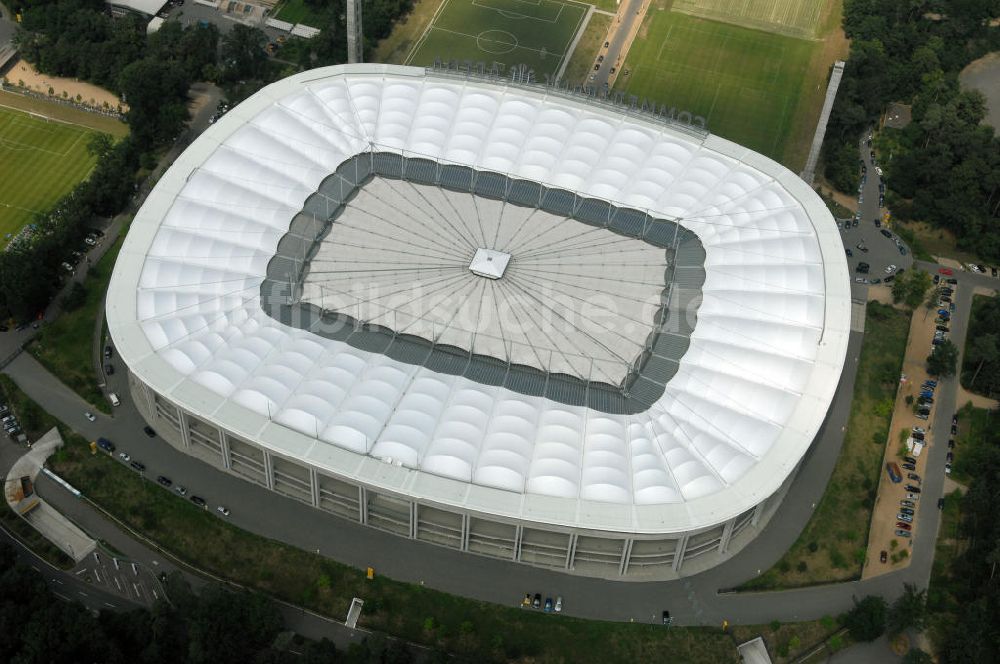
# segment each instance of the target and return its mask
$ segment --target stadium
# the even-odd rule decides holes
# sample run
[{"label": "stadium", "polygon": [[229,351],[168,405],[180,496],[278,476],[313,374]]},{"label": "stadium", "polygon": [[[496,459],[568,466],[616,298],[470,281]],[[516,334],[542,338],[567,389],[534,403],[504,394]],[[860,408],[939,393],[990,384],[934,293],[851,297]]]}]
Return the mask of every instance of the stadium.
[{"label": "stadium", "polygon": [[841,239],[824,202],[789,170],[751,150],[647,113],[550,88],[409,67],[364,64],[316,69],[276,82],[237,106],[187,148],[160,180],[134,219],[111,279],[106,317],[137,408],[168,443],[223,470],[334,515],[408,538],[481,555],[590,576],[665,580],[715,566],[757,536],[779,504],[827,414],[843,368],[850,326],[849,280]]}]

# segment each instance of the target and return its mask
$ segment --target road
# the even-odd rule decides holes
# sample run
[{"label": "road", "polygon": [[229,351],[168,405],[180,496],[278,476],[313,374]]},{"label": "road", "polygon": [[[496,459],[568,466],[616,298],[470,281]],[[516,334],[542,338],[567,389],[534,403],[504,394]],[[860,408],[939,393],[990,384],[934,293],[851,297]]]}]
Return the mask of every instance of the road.
[{"label": "road", "polygon": [[613,20],[612,27],[606,39],[607,47],[602,46],[599,50],[598,57],[603,59],[594,63],[598,68],[595,72],[593,68],[588,78],[589,84],[600,90],[608,89],[613,86],[627,55],[627,51],[635,34],[641,25],[649,0],[621,0],[618,12]]},{"label": "road", "polygon": [[[860,145],[860,152],[867,169],[867,176],[860,192],[858,210],[860,217],[859,226],[848,228],[841,227],[841,235],[846,249],[850,250],[853,255],[847,259],[853,278],[883,279],[887,274],[885,270],[889,265],[894,265],[898,268],[909,269],[913,262],[912,252],[901,254],[895,240],[895,235],[891,238],[886,238],[874,223],[875,218],[881,220],[884,209],[879,206],[879,185],[881,180],[876,170],[877,164],[871,157],[871,152],[863,139]],[[867,262],[870,266],[870,273],[864,275],[856,271],[860,262]],[[859,247],[866,247],[866,251]]]}]

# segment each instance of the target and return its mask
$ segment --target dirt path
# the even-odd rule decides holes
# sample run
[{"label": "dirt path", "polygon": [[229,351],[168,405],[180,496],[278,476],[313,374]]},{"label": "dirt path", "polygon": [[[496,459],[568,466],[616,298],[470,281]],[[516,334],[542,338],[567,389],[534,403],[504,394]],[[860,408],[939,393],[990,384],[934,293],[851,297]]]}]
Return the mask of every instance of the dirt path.
[{"label": "dirt path", "polygon": [[20,59],[15,66],[8,71],[5,77],[9,84],[23,87],[47,96],[52,89],[52,96],[72,100],[96,108],[103,108],[123,112],[127,110],[127,105],[123,104],[114,93],[92,84],[73,79],[56,77],[40,73],[28,62]]}]

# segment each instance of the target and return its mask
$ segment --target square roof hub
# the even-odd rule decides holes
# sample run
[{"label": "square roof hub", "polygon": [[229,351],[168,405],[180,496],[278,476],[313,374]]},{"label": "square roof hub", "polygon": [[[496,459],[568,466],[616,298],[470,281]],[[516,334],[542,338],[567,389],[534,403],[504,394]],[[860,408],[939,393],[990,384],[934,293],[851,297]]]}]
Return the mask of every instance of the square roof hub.
[{"label": "square roof hub", "polygon": [[476,275],[494,280],[499,279],[503,276],[511,258],[510,254],[494,250],[482,248],[477,248],[476,252],[468,268]]}]

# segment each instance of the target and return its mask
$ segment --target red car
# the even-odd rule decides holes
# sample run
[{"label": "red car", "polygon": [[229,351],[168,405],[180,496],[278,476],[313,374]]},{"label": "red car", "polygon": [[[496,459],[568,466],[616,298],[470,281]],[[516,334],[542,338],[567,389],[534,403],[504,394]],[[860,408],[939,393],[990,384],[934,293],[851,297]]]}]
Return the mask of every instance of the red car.
[{"label": "red car", "polygon": [[908,531],[913,529],[911,525],[904,522],[897,522],[896,525],[897,528]]},{"label": "red car", "polygon": [[939,268],[938,272],[943,275],[950,276],[953,274],[953,270],[950,268]]}]

